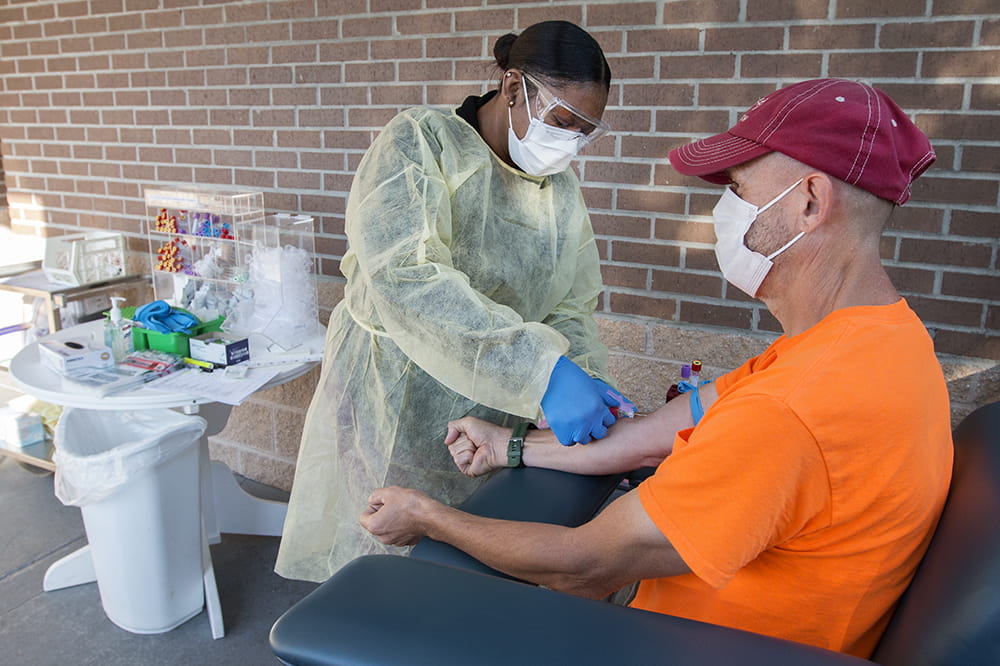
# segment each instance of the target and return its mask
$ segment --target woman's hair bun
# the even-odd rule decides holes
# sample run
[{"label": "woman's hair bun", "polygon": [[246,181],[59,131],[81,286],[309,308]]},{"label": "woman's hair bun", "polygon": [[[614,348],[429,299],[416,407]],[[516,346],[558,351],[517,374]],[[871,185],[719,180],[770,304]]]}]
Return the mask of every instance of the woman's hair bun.
[{"label": "woman's hair bun", "polygon": [[508,33],[498,38],[494,46],[493,53],[497,64],[501,70],[507,70],[509,63],[511,50],[515,41],[519,36],[513,33]]}]

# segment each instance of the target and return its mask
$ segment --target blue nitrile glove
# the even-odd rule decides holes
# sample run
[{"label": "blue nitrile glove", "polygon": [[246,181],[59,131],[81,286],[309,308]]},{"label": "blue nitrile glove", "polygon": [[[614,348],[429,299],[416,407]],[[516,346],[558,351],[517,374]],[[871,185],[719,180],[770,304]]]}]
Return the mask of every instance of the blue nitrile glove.
[{"label": "blue nitrile glove", "polygon": [[607,432],[607,427],[615,422],[615,418],[610,411],[597,385],[592,378],[570,359],[561,355],[551,373],[548,386],[541,402],[542,409],[550,427],[562,445],[567,446],[577,443],[585,444],[594,439],[603,438]]},{"label": "blue nitrile glove", "polygon": [[187,334],[191,334],[191,329],[200,322],[195,317],[187,313],[176,310],[162,300],[157,300],[144,305],[136,309],[134,319],[145,328],[161,333],[183,332]]},{"label": "blue nitrile glove", "polygon": [[635,404],[618,391],[602,380],[597,378],[593,378],[605,403],[611,410],[614,416],[618,418],[630,418],[634,416],[637,410]]}]

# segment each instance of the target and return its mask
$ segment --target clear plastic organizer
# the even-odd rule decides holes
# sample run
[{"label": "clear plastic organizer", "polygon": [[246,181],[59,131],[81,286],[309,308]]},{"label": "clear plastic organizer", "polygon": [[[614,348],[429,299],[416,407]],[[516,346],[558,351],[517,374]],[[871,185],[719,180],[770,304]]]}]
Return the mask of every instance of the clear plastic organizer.
[{"label": "clear plastic organizer", "polygon": [[242,335],[261,334],[282,348],[292,349],[319,332],[314,222],[310,216],[284,214],[264,215],[263,193],[195,187],[173,188],[150,188],[146,190],[147,222],[155,297],[189,312],[205,323],[224,316],[223,330]]},{"label": "clear plastic organizer", "polygon": [[243,229],[264,223],[263,193],[255,191],[229,190],[196,186],[149,188],[144,192],[147,211],[147,230],[149,239],[155,297],[187,310],[203,321],[229,316],[234,306],[234,294],[247,279],[247,266],[252,244],[243,240]]},{"label": "clear plastic organizer", "polygon": [[96,231],[62,236],[47,239],[42,267],[47,280],[51,282],[76,286],[124,276],[126,263],[124,238],[122,234]]}]

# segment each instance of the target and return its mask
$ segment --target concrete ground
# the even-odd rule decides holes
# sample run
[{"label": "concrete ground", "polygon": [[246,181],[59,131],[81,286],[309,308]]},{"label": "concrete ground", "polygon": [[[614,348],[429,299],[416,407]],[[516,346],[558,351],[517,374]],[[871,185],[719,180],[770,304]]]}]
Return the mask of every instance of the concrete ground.
[{"label": "concrete ground", "polygon": [[[157,635],[134,635],[114,625],[103,612],[96,582],[45,593],[42,589],[43,576],[49,564],[87,544],[79,508],[63,506],[53,493],[53,475],[30,469],[8,457],[0,456],[0,644],[3,648],[0,663],[42,666],[58,665],[143,666],[187,664],[231,664],[243,666],[277,663],[268,646],[268,634],[272,623],[284,611],[315,588],[315,584],[285,580],[272,572],[279,538],[223,535],[221,543],[211,547],[226,632],[223,638],[213,641],[207,616],[204,611],[172,631]],[[272,499],[282,499],[280,492],[244,480],[245,489]]]}]

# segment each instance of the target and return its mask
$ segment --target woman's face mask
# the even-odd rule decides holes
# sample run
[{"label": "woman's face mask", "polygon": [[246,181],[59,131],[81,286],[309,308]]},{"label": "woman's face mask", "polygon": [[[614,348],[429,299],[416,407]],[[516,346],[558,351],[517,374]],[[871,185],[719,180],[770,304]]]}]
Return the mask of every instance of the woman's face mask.
[{"label": "woman's face mask", "polygon": [[[512,160],[526,173],[536,176],[546,176],[564,171],[581,148],[607,132],[607,124],[583,112],[546,89],[543,85],[526,74],[522,73],[522,80],[535,88],[535,98],[530,100],[525,86],[525,106],[529,121],[528,129],[523,138],[518,138],[512,127],[511,110],[508,106],[508,149]],[[575,129],[556,126],[568,121]],[[536,107],[536,114],[532,114],[532,106]],[[552,123],[546,121],[551,115]]]},{"label": "woman's face mask", "polygon": [[545,176],[561,172],[567,168],[572,160],[586,142],[586,138],[577,132],[548,125],[537,118],[531,116],[526,104],[526,111],[529,116],[529,126],[524,138],[518,138],[512,127],[511,120],[511,110],[508,106],[509,127],[508,132],[508,149],[512,160],[526,173],[536,176]]},{"label": "woman's face mask", "polygon": [[760,208],[742,199],[730,188],[726,190],[713,210],[713,218],[716,237],[715,252],[721,270],[726,280],[752,297],[756,297],[757,291],[773,264],[772,260],[787,249],[803,236],[805,232],[801,232],[776,251],[766,256],[751,250],[745,245],[744,238],[750,227],[759,215],[779,201],[804,180],[800,179],[775,198]]}]

